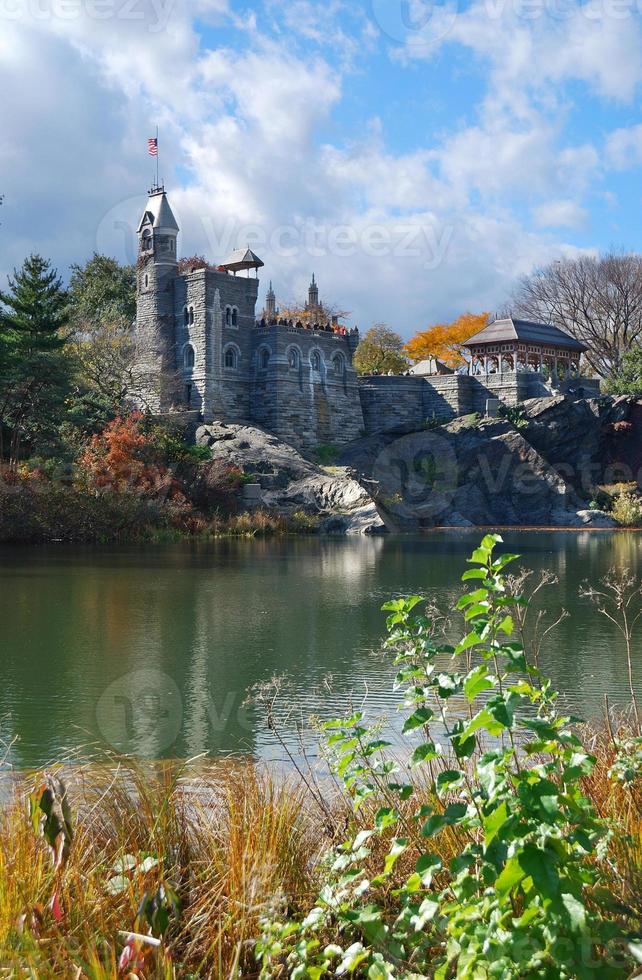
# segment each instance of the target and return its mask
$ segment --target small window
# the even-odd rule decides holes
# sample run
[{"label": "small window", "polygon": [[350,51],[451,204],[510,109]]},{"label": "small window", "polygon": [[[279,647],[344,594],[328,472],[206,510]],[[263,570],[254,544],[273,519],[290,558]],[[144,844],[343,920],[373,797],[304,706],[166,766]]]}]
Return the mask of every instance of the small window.
[{"label": "small window", "polygon": [[310,363],[313,371],[317,372],[321,372],[321,359],[320,355],[318,351],[313,351],[311,357]]},{"label": "small window", "polygon": [[145,288],[147,288],[149,284],[149,277],[147,273],[144,278],[144,284]]},{"label": "small window", "polygon": [[237,365],[237,353],[235,349],[229,346],[225,351],[224,358],[224,364],[225,368],[230,369],[236,369]]},{"label": "small window", "polygon": [[235,308],[232,309],[231,320],[231,325],[234,327],[238,326],[238,310]]},{"label": "small window", "polygon": [[183,312],[184,318],[184,325],[187,327],[189,324],[189,311],[187,307],[185,307]]},{"label": "small window", "polygon": [[190,306],[189,311],[189,325],[193,325],[194,323],[194,308]]},{"label": "small window", "polygon": [[268,367],[270,358],[270,354],[269,349],[263,348],[260,353],[259,363],[261,370],[266,370]]},{"label": "small window", "polygon": [[194,349],[191,345],[187,345],[184,352],[184,364],[185,368],[190,369],[194,367],[195,363],[195,353]]},{"label": "small window", "polygon": [[288,365],[290,369],[295,370],[299,368],[300,361],[298,352],[295,348],[291,348],[288,353]]},{"label": "small window", "polygon": [[143,232],[142,243],[142,247],[143,251],[147,251],[151,250],[152,246],[152,236],[151,231],[147,230]]},{"label": "small window", "polygon": [[191,405],[192,397],[192,389],[193,387],[191,383],[187,383],[185,387],[185,398],[187,406]]},{"label": "small window", "polygon": [[232,324],[232,311],[230,307],[228,307],[230,306],[226,307],[225,316],[225,322],[226,326],[231,326]]}]

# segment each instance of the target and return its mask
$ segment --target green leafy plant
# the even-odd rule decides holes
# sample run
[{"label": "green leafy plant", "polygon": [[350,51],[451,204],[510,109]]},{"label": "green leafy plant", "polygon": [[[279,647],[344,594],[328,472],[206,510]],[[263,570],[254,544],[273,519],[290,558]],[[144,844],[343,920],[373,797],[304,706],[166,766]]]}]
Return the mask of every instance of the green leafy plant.
[{"label": "green leafy plant", "polygon": [[512,424],[516,429],[524,428],[529,425],[529,421],[522,406],[517,405],[513,407],[502,402],[498,409],[498,417],[506,420]]},{"label": "green leafy plant", "polygon": [[440,427],[446,424],[450,421],[450,417],[443,415],[438,415],[433,411],[432,415],[424,420],[422,428],[427,431]]},{"label": "green leafy plant", "polygon": [[315,904],[301,920],[274,915],[267,919],[258,951],[263,978],[282,976],[317,978],[345,974],[367,977],[503,978],[626,977],[632,963],[621,942],[626,936],[622,912],[600,888],[595,862],[608,845],[608,831],[581,790],[595,763],[572,728],[573,719],[557,714],[552,686],[532,662],[515,626],[528,600],[508,589],[505,569],[517,556],[494,554],[501,537],[489,534],[475,551],[463,579],[476,585],[456,603],[465,621],[465,635],[455,647],[442,641],[440,622],[417,595],[386,603],[389,648],[396,658],[396,682],[405,715],[403,731],[415,744],[407,762],[395,759],[377,727],[368,726],[361,711],[324,726],[332,770],[344,786],[354,808],[354,831],[327,859],[325,881]]},{"label": "green leafy plant", "polygon": [[329,466],[334,464],[339,454],[339,450],[336,445],[330,443],[326,444],[318,444],[314,452],[315,461],[322,466]]},{"label": "green leafy plant", "polygon": [[642,524],[642,498],[636,493],[623,490],[616,495],[613,501],[611,511],[611,515],[621,526],[628,527],[633,527]]}]

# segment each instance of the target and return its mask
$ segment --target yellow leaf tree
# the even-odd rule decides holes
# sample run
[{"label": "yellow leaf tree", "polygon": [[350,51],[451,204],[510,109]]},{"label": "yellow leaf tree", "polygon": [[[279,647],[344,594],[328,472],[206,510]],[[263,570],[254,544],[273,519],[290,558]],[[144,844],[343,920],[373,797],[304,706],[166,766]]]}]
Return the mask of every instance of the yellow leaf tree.
[{"label": "yellow leaf tree", "polygon": [[424,331],[419,332],[406,343],[404,350],[407,356],[415,363],[428,358],[434,358],[453,368],[457,367],[464,363],[463,349],[465,341],[484,328],[488,319],[488,313],[473,314],[468,312],[461,315],[451,323],[436,324]]}]

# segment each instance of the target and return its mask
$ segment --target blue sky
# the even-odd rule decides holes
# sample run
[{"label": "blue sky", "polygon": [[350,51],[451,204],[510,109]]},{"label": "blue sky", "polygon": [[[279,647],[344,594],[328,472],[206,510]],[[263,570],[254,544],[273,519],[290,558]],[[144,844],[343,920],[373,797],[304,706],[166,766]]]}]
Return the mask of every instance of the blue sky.
[{"label": "blue sky", "polygon": [[11,95],[0,105],[0,190],[6,197],[0,216],[0,278],[34,249],[52,258],[63,275],[97,249],[131,259],[137,221],[154,168],[144,144],[158,122],[161,133],[161,169],[182,229],[181,252],[220,259],[235,246],[249,242],[265,261],[264,286],[270,277],[282,303],[301,297],[314,270],[324,298],[347,310],[362,328],[383,320],[405,335],[461,312],[504,309],[516,280],[538,265],[568,255],[614,248],[640,250],[642,44],[637,4],[626,0],[477,0],[464,4],[418,0],[267,0],[252,4],[227,0],[0,0],[0,87]]}]

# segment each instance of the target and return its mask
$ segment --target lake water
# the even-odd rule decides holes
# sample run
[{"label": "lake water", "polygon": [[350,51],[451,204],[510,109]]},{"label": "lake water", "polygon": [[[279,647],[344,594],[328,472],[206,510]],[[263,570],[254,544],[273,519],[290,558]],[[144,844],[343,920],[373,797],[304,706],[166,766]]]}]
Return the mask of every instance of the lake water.
[{"label": "lake water", "polygon": [[[295,752],[299,728],[310,752],[316,743],[308,725],[310,716],[333,716],[365,696],[371,713],[386,712],[394,725],[395,695],[391,691],[392,665],[379,651],[385,622],[380,607],[389,597],[419,592],[448,605],[458,596],[466,557],[481,538],[481,531],[449,531],[408,538],[191,542],[153,546],[12,548],[0,550],[0,734],[15,767],[31,767],[74,754],[84,759],[103,745],[149,757],[244,753],[271,760],[285,758],[260,709],[245,703],[248,689],[277,675],[285,676],[276,709],[288,745]],[[572,613],[546,644],[542,661],[570,710],[589,719],[601,714],[605,692],[614,705],[628,702],[624,652],[614,630],[577,592],[583,580],[596,581],[616,564],[640,572],[642,534],[522,531],[504,533],[505,548],[521,553],[524,563],[535,570],[550,569],[560,582],[544,594],[551,614],[563,606]],[[642,701],[642,632],[636,642],[637,677]]]}]

